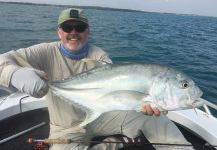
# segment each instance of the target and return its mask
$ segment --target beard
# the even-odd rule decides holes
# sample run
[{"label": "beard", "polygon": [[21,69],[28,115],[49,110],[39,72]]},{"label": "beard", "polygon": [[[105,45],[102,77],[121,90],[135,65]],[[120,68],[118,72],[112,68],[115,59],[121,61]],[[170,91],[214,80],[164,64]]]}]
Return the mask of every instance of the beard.
[{"label": "beard", "polygon": [[78,51],[83,48],[83,47],[85,44],[87,40],[83,41],[82,40],[81,36],[78,34],[69,34],[66,38],[68,42],[66,44],[65,42],[65,47],[70,50],[73,51]]},{"label": "beard", "polygon": [[83,45],[80,41],[80,43],[76,44],[76,46],[73,45],[69,43],[64,44],[64,46],[68,49],[72,51],[78,51],[83,48],[84,44]]}]

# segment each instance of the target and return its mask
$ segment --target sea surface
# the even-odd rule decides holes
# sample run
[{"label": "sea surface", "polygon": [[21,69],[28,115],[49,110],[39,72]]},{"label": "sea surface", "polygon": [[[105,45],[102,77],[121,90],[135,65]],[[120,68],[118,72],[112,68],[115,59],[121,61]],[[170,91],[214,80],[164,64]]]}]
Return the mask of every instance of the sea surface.
[{"label": "sea surface", "polygon": [[[90,42],[102,48],[107,51],[115,63],[122,62],[132,62],[153,63],[169,65],[183,71],[184,72],[194,79],[194,80],[200,87],[204,93],[203,98],[217,104],[217,17],[210,17],[186,15],[161,13],[155,13],[135,11],[102,9],[90,8],[85,8],[85,11],[88,16],[91,30],[90,37]],[[56,32],[58,15],[60,11],[71,6],[26,5],[22,4],[0,3],[0,54],[8,51],[26,47],[43,42],[48,42],[58,40]]]}]

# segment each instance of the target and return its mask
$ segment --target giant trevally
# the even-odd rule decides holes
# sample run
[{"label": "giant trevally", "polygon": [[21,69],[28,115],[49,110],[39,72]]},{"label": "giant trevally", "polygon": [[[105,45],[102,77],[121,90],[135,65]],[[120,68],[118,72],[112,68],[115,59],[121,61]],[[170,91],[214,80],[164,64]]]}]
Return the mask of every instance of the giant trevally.
[{"label": "giant trevally", "polygon": [[149,103],[163,111],[166,110],[174,110],[187,109],[201,106],[203,103],[200,99],[202,92],[192,79],[180,71],[170,67],[156,64],[144,64],[127,63],[123,64],[108,64],[101,66],[80,74],[76,75],[64,80],[50,82],[49,85],[52,92],[66,101],[73,103],[82,108],[86,112],[87,116],[84,122],[81,123],[81,127],[96,119],[102,113],[114,110],[140,110],[143,103]]}]

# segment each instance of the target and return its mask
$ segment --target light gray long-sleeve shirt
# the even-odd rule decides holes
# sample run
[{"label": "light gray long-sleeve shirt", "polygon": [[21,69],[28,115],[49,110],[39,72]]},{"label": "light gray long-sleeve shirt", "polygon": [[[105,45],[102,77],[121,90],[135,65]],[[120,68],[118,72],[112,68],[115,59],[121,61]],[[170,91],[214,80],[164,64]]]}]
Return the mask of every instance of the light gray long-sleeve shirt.
[{"label": "light gray long-sleeve shirt", "polygon": [[[72,75],[74,75],[88,70],[93,68],[94,66],[87,63],[81,60],[73,60],[62,55],[59,49],[60,45],[60,42],[54,42],[50,43],[44,43],[32,46],[27,48],[23,48],[16,50],[32,67],[44,71],[47,75],[49,80],[59,80],[67,78]],[[83,120],[85,116],[85,112],[70,104],[50,93],[48,97],[47,95],[49,113],[50,117],[50,123],[54,130],[58,128],[61,130],[67,129],[71,132],[71,128],[75,128]],[[13,72],[17,70],[21,67],[17,61],[16,63],[15,55],[16,55],[15,51],[11,51],[0,55],[0,83],[2,86],[9,87],[10,85],[10,80]],[[86,58],[102,61],[106,62],[111,63],[111,61],[106,52],[105,52],[100,48],[90,44],[90,48]]]}]

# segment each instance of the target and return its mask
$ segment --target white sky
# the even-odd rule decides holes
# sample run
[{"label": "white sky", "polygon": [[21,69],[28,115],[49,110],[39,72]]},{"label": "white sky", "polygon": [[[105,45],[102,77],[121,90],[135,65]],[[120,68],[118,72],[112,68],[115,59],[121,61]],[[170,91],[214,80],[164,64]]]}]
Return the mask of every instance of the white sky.
[{"label": "white sky", "polygon": [[69,5],[90,6],[100,6],[104,7],[121,8],[127,9],[140,10],[152,12],[165,12],[172,13],[187,14],[191,14],[207,16],[216,16],[217,18],[217,0],[45,0],[0,0],[0,1],[4,1],[9,2],[7,1],[22,2],[40,3],[53,4]]}]

